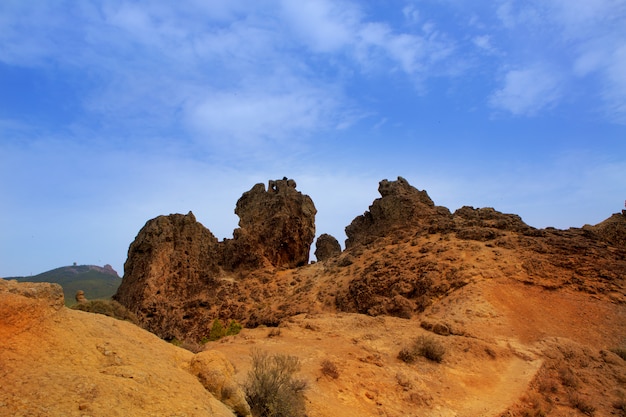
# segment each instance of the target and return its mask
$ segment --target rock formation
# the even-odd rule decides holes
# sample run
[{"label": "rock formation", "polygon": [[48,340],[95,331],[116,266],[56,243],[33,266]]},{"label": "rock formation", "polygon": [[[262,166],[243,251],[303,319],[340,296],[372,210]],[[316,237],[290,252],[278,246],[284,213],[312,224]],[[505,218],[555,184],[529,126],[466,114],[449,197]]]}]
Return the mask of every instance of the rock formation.
[{"label": "rock formation", "polygon": [[318,261],[324,261],[333,257],[338,256],[341,252],[341,247],[337,239],[332,236],[328,234],[321,234],[316,241],[316,245],[315,256]]},{"label": "rock formation", "polygon": [[308,264],[310,248],[315,236],[315,215],[317,211],[310,197],[297,191],[295,181],[285,178],[281,180],[271,180],[266,191],[264,184],[257,184],[249,191],[244,193],[237,203],[235,213],[240,217],[239,228],[234,231],[234,239],[225,241],[224,267],[233,270],[243,267],[253,269],[269,266],[292,268]]},{"label": "rock formation", "polygon": [[254,271],[275,268],[293,268],[308,263],[310,248],[315,235],[315,207],[310,197],[296,190],[296,181],[286,179],[270,181],[268,189],[262,184],[257,184],[249,191],[244,193],[237,203],[235,213],[240,217],[239,228],[234,231],[234,238],[219,242],[211,232],[196,220],[193,213],[160,216],[147,222],[129,248],[124,277],[114,299],[136,314],[143,327],[166,339],[193,337],[199,339],[206,335],[212,320],[218,316],[238,319],[249,316],[247,302],[238,295],[240,282],[232,279],[231,274],[249,274]]},{"label": "rock formation", "polygon": [[137,315],[143,327],[164,338],[173,338],[190,331],[197,318],[191,308],[197,303],[202,304],[202,294],[212,294],[218,287],[220,252],[218,241],[209,230],[197,221],[190,211],[187,215],[175,214],[160,216],[147,222],[129,248],[123,280],[114,298],[123,305]]},{"label": "rock formation", "polygon": [[364,214],[355,218],[345,230],[348,238],[346,242],[346,249],[358,244],[369,244],[377,238],[394,233],[399,230],[410,228],[418,228],[433,231],[448,228],[451,221],[451,214],[447,208],[435,205],[428,195],[426,191],[420,191],[413,187],[403,177],[398,177],[397,181],[391,181],[385,180],[381,181],[378,188],[381,198],[376,199]]},{"label": "rock formation", "polygon": [[76,293],[75,298],[76,302],[80,304],[83,304],[88,302],[88,301],[85,296],[85,294],[83,290],[78,290]]},{"label": "rock formation", "polygon": [[306,263],[315,231],[314,220],[315,208],[310,198],[295,190],[295,182],[285,179],[256,185],[238,200],[236,211],[241,220],[233,238],[220,242],[190,214],[162,216],[148,222],[130,247],[124,280],[115,298],[138,316],[142,326],[167,339],[200,339],[208,335],[213,320],[220,317],[224,322],[234,318],[250,328],[260,325],[277,326],[283,319],[302,313],[340,311],[408,318],[418,315],[438,301],[472,282],[503,277],[549,289],[564,288],[591,293],[626,304],[623,276],[626,272],[626,221],[623,215],[615,215],[598,225],[566,230],[536,229],[525,224],[519,216],[499,212],[492,208],[463,207],[452,213],[445,207],[436,206],[425,191],[420,191],[400,177],[395,181],[382,180],[379,185],[380,196],[363,215],[356,217],[346,229],[346,249],[342,252],[333,236],[323,235],[317,241],[316,255],[322,262],[302,268],[294,268]]},{"label": "rock formation", "polygon": [[[448,209],[435,206],[427,194],[412,187],[405,179],[398,177],[397,181],[382,180],[378,189],[382,197],[374,201],[369,211],[358,217],[347,227],[346,255],[363,252],[363,248],[398,244],[393,261],[380,259],[365,263],[363,270],[349,281],[347,289],[338,293],[336,300],[338,309],[374,315],[390,315],[408,317],[427,308],[434,301],[474,280],[476,265],[480,265],[482,275],[493,264],[481,257],[475,262],[468,262],[468,248],[461,249],[462,258],[458,255],[437,256],[437,254],[451,253],[454,247],[476,247],[466,242],[482,242],[496,251],[495,271],[488,274],[503,274],[547,288],[571,286],[593,293],[620,294],[617,298],[623,301],[624,288],[621,279],[626,272],[626,260],[624,256],[626,229],[626,217],[617,214],[596,226],[565,230],[548,229],[540,230],[530,227],[517,215],[500,213],[492,208],[463,207],[451,215]],[[420,246],[418,259],[402,257],[399,242],[413,241],[412,246]],[[511,251],[510,257],[497,258],[505,249]],[[437,244],[428,237],[446,239]],[[606,259],[599,269],[598,258]],[[519,265],[511,268],[510,263]]]}]

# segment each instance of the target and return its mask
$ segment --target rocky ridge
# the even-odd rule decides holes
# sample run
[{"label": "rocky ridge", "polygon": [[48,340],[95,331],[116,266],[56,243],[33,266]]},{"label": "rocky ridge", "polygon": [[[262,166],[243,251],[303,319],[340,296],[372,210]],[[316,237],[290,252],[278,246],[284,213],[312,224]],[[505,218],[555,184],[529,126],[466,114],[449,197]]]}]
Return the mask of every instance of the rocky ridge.
[{"label": "rocky ridge", "polygon": [[379,186],[380,198],[376,199],[366,212],[346,227],[346,251],[338,250],[331,236],[320,236],[318,248],[320,263],[302,267],[313,239],[315,208],[310,198],[296,191],[293,180],[270,181],[268,189],[258,183],[238,201],[236,212],[242,218],[233,239],[220,242],[190,214],[163,216],[148,222],[130,247],[124,280],[115,298],[138,315],[143,326],[163,338],[200,339],[206,335],[214,318],[239,320],[249,327],[261,325],[276,326],[285,318],[304,312],[340,311],[411,318],[465,285],[482,280],[506,277],[548,289],[570,288],[623,304],[626,300],[623,278],[626,268],[625,249],[620,240],[626,229],[626,217],[620,214],[599,225],[566,230],[536,229],[525,224],[518,215],[501,213],[491,208],[463,207],[451,213],[447,208],[435,205],[426,192],[418,190],[401,177],[395,181],[382,180]]}]

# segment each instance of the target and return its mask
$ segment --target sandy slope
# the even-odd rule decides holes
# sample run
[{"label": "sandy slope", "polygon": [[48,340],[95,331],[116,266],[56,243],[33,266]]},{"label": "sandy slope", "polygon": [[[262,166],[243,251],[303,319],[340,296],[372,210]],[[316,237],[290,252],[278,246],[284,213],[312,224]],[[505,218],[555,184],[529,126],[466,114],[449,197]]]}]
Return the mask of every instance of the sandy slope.
[{"label": "sandy slope", "polygon": [[2,386],[0,393],[0,416],[228,416],[234,416],[227,408],[208,393],[195,377],[185,370],[193,354],[183,349],[178,348],[131,324],[102,316],[50,305],[49,300],[38,300],[0,291],[0,379]]}]

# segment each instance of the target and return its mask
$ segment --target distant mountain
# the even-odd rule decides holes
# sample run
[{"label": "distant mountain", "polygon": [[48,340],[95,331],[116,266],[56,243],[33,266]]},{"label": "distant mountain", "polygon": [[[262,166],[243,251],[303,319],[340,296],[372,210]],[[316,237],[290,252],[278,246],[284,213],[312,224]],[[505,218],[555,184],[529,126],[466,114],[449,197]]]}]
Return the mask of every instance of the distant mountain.
[{"label": "distant mountain", "polygon": [[109,299],[117,290],[122,281],[117,272],[108,264],[103,267],[92,265],[72,265],[58,268],[32,276],[24,277],[8,277],[5,279],[12,279],[22,282],[48,282],[60,284],[63,288],[65,299],[65,304],[69,306],[75,304],[75,295],[78,290],[83,290],[87,299]]}]

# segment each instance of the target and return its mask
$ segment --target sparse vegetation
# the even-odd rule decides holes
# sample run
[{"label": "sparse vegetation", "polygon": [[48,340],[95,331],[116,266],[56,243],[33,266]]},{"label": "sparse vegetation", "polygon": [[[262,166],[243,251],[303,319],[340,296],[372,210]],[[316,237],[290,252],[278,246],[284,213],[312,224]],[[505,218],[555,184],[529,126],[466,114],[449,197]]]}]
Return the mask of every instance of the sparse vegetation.
[{"label": "sparse vegetation", "polygon": [[619,399],[613,402],[613,408],[617,410],[618,411],[620,416],[625,417],[626,417],[626,399],[623,393],[622,392],[618,393],[620,394]]},{"label": "sparse vegetation", "polygon": [[210,341],[216,341],[226,336],[236,335],[242,330],[243,326],[235,320],[231,320],[226,328],[224,326],[220,320],[216,318],[213,322],[208,337],[203,337],[200,343],[204,344]]},{"label": "sparse vegetation", "polygon": [[574,394],[570,396],[570,402],[572,406],[588,416],[593,416],[596,409],[578,394]]},{"label": "sparse vegetation", "polygon": [[93,300],[82,303],[76,304],[71,307],[73,309],[92,313],[101,314],[121,320],[128,321],[135,324],[138,324],[137,316],[115,300]]},{"label": "sparse vegetation", "polygon": [[439,363],[442,361],[445,353],[445,347],[434,338],[430,336],[419,336],[410,347],[405,347],[399,352],[398,357],[401,360],[407,363],[412,363],[416,361],[419,356],[421,356],[429,360]]},{"label": "sparse vegetation", "polygon": [[248,402],[255,417],[305,417],[305,411],[304,392],[307,387],[306,381],[296,378],[294,374],[300,370],[300,362],[297,357],[288,355],[269,355],[265,352],[255,351],[252,355],[252,366],[244,386]]},{"label": "sparse vegetation", "polygon": [[576,388],[578,385],[578,380],[576,376],[572,370],[568,367],[563,367],[559,369],[559,376],[561,380],[562,385],[566,387],[572,388]]},{"label": "sparse vegetation", "polygon": [[620,347],[616,348],[610,349],[611,351],[619,356],[624,360],[626,361],[626,347]]},{"label": "sparse vegetation", "polygon": [[210,331],[209,335],[209,339],[210,341],[214,341],[218,340],[226,335],[226,332],[220,320],[216,318],[213,322]]},{"label": "sparse vegetation", "polygon": [[227,336],[236,335],[241,331],[243,327],[240,323],[235,320],[231,320],[226,330],[226,334]]},{"label": "sparse vegetation", "polygon": [[339,371],[335,363],[328,359],[324,359],[321,364],[321,368],[322,374],[328,376],[333,379],[337,379],[339,376]]}]

